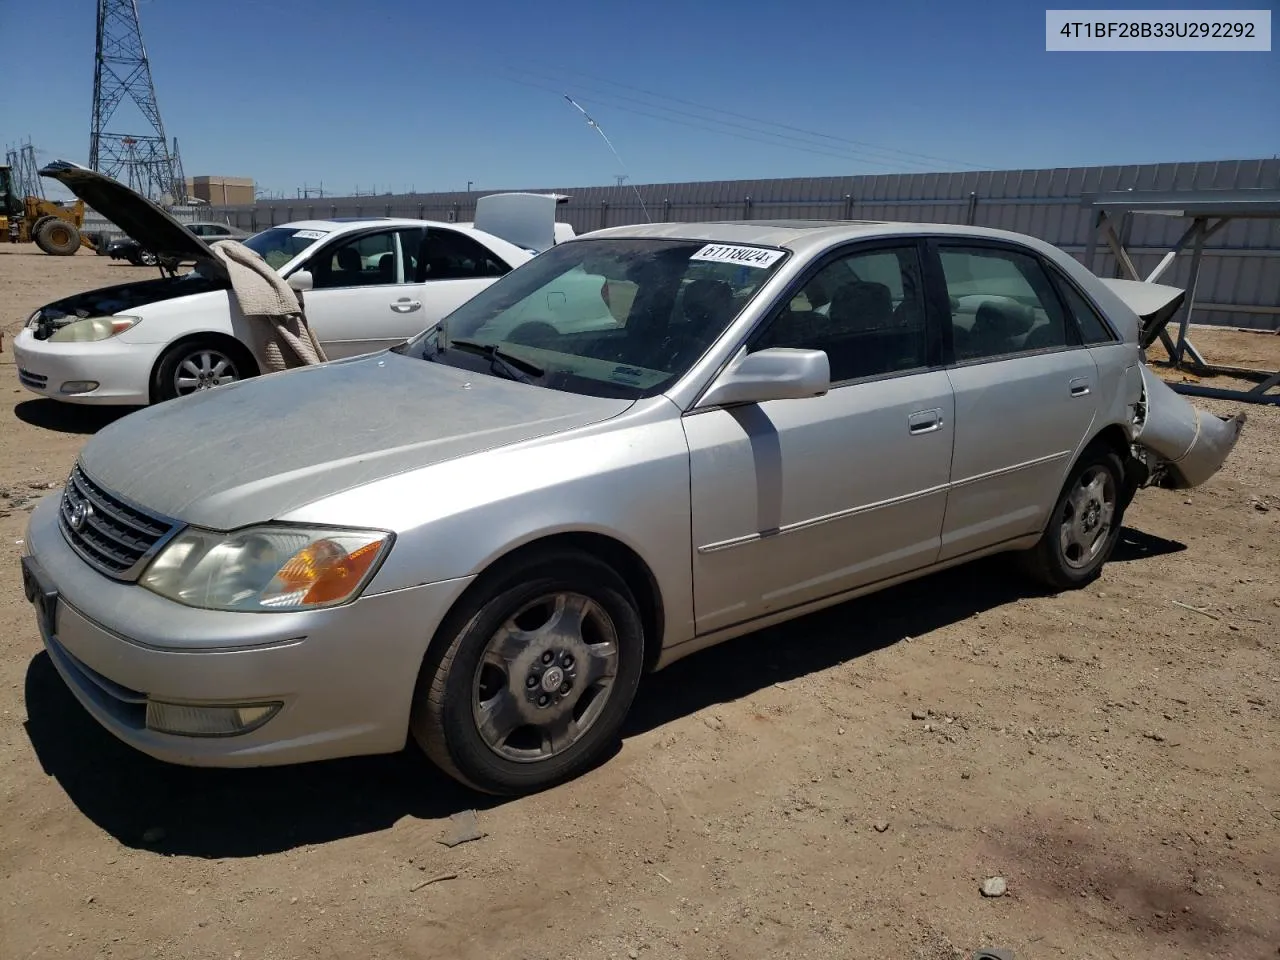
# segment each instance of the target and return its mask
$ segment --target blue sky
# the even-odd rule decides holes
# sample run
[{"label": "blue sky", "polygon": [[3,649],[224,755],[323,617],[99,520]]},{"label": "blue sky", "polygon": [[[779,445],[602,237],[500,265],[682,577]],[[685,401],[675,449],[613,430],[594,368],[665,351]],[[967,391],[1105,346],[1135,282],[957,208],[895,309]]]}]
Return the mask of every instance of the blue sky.
[{"label": "blue sky", "polygon": [[[251,175],[262,188],[286,192],[323,182],[326,192],[451,190],[607,184],[624,171],[633,183],[1263,157],[1280,153],[1280,53],[1046,53],[1043,4],[1013,0],[853,3],[847,0],[617,3],[577,0],[468,3],[308,0],[141,0],[139,8],[166,132],[179,138],[187,174]],[[94,0],[65,0],[51,5],[5,2],[0,15],[0,36],[54,38],[59,67],[32,74],[30,55],[14,60],[0,110],[0,130],[7,145],[30,136],[43,162],[56,156],[87,163],[94,48]],[[620,152],[625,169],[561,94],[570,93],[597,120]],[[135,133],[137,112],[122,106],[112,127]]]}]

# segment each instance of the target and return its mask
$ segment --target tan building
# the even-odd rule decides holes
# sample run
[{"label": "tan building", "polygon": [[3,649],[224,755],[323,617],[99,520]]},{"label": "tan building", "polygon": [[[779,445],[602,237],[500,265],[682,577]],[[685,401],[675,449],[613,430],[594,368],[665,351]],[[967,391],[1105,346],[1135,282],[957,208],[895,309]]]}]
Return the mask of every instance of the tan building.
[{"label": "tan building", "polygon": [[252,205],[255,199],[254,180],[250,178],[215,176],[197,176],[187,178],[187,195],[217,206]]}]

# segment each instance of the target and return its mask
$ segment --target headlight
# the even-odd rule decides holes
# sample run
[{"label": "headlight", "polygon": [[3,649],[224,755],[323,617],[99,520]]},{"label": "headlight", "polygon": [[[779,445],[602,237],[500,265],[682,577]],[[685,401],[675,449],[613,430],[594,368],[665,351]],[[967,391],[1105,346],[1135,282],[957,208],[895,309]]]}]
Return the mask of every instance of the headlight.
[{"label": "headlight", "polygon": [[260,612],[311,609],[338,605],[355,598],[367,582],[394,539],[390,532],[268,525],[224,534],[195,528],[188,528],[159,552],[139,582],[164,597],[196,608]]},{"label": "headlight", "polygon": [[43,311],[43,307],[33,312],[28,318],[25,324],[26,328],[32,329],[36,327],[38,319]]},{"label": "headlight", "polygon": [[139,317],[119,316],[89,318],[73,321],[55,331],[48,339],[52,342],[91,342],[104,340],[129,330],[141,321]]}]

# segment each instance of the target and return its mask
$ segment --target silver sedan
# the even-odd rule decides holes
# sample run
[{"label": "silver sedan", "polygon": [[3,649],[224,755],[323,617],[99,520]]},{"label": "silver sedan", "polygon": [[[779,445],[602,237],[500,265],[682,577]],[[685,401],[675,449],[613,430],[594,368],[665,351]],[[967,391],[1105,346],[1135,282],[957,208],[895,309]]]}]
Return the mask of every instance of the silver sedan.
[{"label": "silver sedan", "polygon": [[541,789],[582,772],[613,746],[644,673],[731,637],[984,555],[1005,551],[1049,589],[1075,589],[1097,577],[1117,541],[1126,507],[1141,485],[1193,486],[1217,471],[1242,425],[1193,408],[1148,373],[1138,347],[1139,324],[1178,306],[1179,290],[1100,280],[1059,249],[1022,235],[943,224],[750,223],[632,225],[562,243],[495,283],[430,330],[394,350],[237,383],[126,416],[90,440],[64,489],[33,511],[22,569],[49,656],[82,705],[117,737],[158,758],[189,765],[252,766],[400,750],[411,735],[439,767],[478,790],[508,794]]}]

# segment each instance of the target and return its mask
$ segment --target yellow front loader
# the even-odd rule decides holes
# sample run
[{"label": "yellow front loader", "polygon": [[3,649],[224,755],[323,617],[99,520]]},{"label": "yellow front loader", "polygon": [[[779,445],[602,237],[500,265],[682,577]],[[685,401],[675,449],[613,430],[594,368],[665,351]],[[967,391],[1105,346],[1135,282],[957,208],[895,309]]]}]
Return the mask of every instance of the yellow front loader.
[{"label": "yellow front loader", "polygon": [[63,256],[72,255],[82,246],[92,250],[96,249],[94,241],[82,233],[86,206],[80,199],[66,207],[35,196],[18,197],[14,191],[11,167],[0,164],[0,242],[34,242],[46,254]]}]

